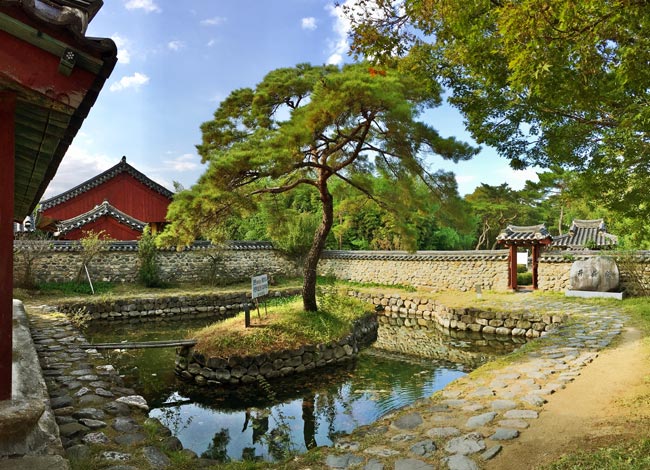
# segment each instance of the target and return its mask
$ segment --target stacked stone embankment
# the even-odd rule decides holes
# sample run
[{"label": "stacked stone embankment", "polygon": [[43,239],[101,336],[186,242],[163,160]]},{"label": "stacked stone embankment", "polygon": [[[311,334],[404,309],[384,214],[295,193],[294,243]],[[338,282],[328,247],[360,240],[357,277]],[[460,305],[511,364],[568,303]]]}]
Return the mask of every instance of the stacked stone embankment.
[{"label": "stacked stone embankment", "polygon": [[[100,321],[123,321],[140,322],[166,320],[189,320],[201,318],[213,318],[217,320],[228,318],[244,310],[245,305],[252,307],[250,293],[235,292],[216,294],[186,294],[178,296],[136,297],[131,298],[107,299],[90,302],[86,300],[61,302],[55,307],[60,312],[73,315],[79,320],[86,323]],[[300,289],[284,289],[269,292],[269,297],[291,296],[300,294]]]},{"label": "stacked stone embankment", "polygon": [[515,311],[484,310],[472,307],[449,307],[432,298],[406,294],[394,294],[372,293],[350,290],[348,295],[375,305],[378,311],[379,322],[394,325],[403,326],[437,324],[443,327],[457,330],[479,332],[486,334],[521,336],[529,338],[536,338],[542,336],[566,320],[566,315],[560,314],[548,314],[523,310]]},{"label": "stacked stone embankment", "polygon": [[362,348],[368,346],[376,339],[378,326],[376,314],[367,314],[354,322],[350,333],[340,340],[322,344],[305,345],[293,350],[287,350],[244,357],[207,357],[199,351],[186,347],[177,349],[176,366],[175,371],[180,377],[194,382],[199,385],[215,386],[247,384],[302,373],[309,370],[350,360],[356,356]]}]

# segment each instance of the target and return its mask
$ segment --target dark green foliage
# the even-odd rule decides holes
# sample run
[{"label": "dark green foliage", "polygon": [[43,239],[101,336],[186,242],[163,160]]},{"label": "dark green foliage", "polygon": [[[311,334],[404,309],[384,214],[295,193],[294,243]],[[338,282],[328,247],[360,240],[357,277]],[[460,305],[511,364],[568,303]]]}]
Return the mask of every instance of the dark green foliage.
[{"label": "dark green foliage", "polygon": [[523,273],[518,273],[517,276],[517,284],[522,286],[527,285],[532,285],[532,273],[530,272],[525,272]]},{"label": "dark green foliage", "polygon": [[[92,294],[90,286],[88,283],[80,283],[72,281],[66,282],[51,282],[38,284],[37,288],[44,293],[55,293],[65,295],[77,295],[79,294],[88,295]],[[101,294],[110,292],[115,288],[115,284],[110,282],[102,281],[93,282],[94,294]]]},{"label": "dark green foliage", "polygon": [[527,266],[525,265],[518,264],[517,267],[517,273],[524,273],[528,272]]},{"label": "dark green foliage", "polygon": [[151,232],[149,226],[146,226],[138,243],[138,258],[140,263],[138,270],[138,280],[146,287],[150,287],[154,288],[163,287],[164,283],[160,276],[160,268],[157,261],[157,248],[155,242],[155,237]]}]

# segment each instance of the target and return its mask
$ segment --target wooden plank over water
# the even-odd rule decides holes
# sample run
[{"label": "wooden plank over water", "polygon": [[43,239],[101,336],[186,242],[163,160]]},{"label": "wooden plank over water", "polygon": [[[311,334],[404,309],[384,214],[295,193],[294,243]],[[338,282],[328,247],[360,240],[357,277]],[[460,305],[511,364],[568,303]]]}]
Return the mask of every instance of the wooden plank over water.
[{"label": "wooden plank over water", "polygon": [[154,348],[179,347],[186,346],[193,346],[198,342],[195,340],[164,340],[162,341],[134,342],[105,343],[85,344],[80,347],[87,349],[131,349]]}]

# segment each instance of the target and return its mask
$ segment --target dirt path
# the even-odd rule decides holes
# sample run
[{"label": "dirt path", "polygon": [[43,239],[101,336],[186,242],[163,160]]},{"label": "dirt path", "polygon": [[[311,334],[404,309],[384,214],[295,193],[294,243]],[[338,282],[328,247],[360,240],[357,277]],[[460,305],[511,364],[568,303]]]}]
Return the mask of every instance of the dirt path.
[{"label": "dirt path", "polygon": [[[649,350],[643,343],[640,332],[636,329],[628,328],[617,346],[601,352],[598,358],[583,370],[581,375],[564,389],[551,396],[539,418],[514,441],[507,444],[501,453],[484,468],[496,470],[520,470],[524,468],[535,468],[553,462],[566,453],[600,447],[633,433],[642,425],[640,418],[647,418],[650,387],[646,380],[650,370]],[[634,406],[634,400],[643,400],[643,409]]]}]

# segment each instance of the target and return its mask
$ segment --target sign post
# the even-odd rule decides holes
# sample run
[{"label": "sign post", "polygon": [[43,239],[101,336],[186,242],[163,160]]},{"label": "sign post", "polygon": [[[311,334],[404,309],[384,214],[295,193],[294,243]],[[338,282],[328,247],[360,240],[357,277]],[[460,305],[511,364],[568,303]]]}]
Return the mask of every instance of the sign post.
[{"label": "sign post", "polygon": [[268,295],[268,276],[265,274],[257,276],[253,276],[251,279],[252,293],[252,299],[255,300],[259,320],[260,316],[259,303],[258,298]]}]

